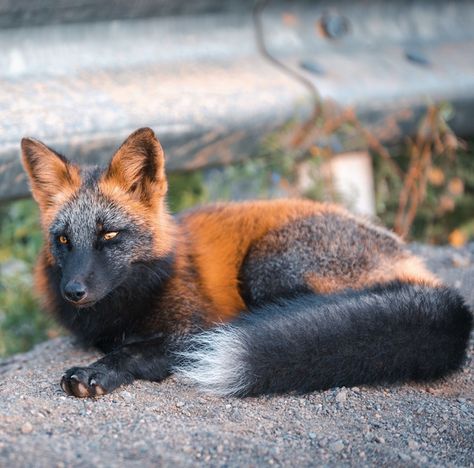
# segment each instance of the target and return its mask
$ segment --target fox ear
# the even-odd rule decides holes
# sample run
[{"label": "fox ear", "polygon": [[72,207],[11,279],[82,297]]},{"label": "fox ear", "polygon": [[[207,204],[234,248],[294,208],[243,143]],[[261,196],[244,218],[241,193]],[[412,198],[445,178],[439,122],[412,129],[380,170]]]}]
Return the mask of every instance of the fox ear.
[{"label": "fox ear", "polygon": [[119,187],[126,192],[138,198],[143,202],[147,204],[152,204],[157,197],[161,197],[165,195],[167,190],[167,183],[164,170],[164,153],[160,143],[153,131],[149,128],[141,128],[130,135],[116,152],[111,161],[104,177],[104,182],[112,184]]},{"label": "fox ear", "polygon": [[21,142],[22,160],[25,169],[28,174],[33,196],[40,206],[42,210],[60,204],[80,187],[81,183],[79,169],[65,158],[46,146],[41,142],[37,140],[29,138],[23,138]]}]

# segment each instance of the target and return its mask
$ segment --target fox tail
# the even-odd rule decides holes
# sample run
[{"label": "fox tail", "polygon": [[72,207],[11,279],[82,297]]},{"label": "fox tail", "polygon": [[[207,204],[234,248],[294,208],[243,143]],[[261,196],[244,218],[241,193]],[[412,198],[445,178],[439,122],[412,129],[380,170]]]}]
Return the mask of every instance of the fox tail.
[{"label": "fox tail", "polygon": [[472,323],[472,314],[462,298],[455,290],[447,287],[435,287],[399,282],[393,282],[360,291],[351,291],[325,296],[306,294],[258,307],[232,322],[192,336],[186,341],[185,348],[179,352],[175,372],[205,391],[219,395],[243,396],[294,391],[303,392],[345,386],[433,380],[457,371],[464,362]]}]

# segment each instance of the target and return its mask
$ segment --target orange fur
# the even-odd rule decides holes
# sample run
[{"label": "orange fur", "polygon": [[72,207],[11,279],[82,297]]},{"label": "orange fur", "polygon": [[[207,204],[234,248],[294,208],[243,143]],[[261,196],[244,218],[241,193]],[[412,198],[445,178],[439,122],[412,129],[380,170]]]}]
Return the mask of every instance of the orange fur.
[{"label": "orange fur", "polygon": [[[152,206],[166,194],[167,188],[167,183],[164,171],[164,153],[162,147],[151,129],[140,129],[130,135],[117,151],[113,157],[106,172],[101,181],[104,190],[120,190],[129,194],[146,205]],[[149,154],[153,154],[153,158],[149,158]]]},{"label": "orange fur", "polygon": [[408,257],[397,261],[394,266],[395,278],[405,282],[407,282],[438,287],[442,285],[442,282],[432,273],[428,270],[421,259],[413,256]]},{"label": "orange fur", "polygon": [[113,201],[127,211],[137,224],[147,230],[151,230],[155,235],[154,240],[155,240],[153,252],[156,256],[160,256],[165,255],[171,251],[175,243],[176,227],[163,199],[156,200],[152,206],[144,205],[142,202],[116,186],[112,180],[101,180],[99,183],[100,192],[109,199]]},{"label": "orange fur", "polygon": [[52,264],[53,260],[48,248],[43,248],[39,256],[34,272],[35,289],[38,296],[44,309],[50,311],[54,310],[53,297],[51,286],[45,273],[48,265]]},{"label": "orange fur", "polygon": [[45,145],[37,140],[24,138],[21,143],[22,151],[22,162],[29,176],[33,196],[38,203],[40,209],[42,222],[43,226],[48,226],[54,218],[59,209],[66,201],[70,199],[79,188],[81,184],[81,180],[79,168],[67,161]]},{"label": "orange fur", "polygon": [[[98,185],[101,193],[128,211],[137,224],[155,233],[155,244],[154,253],[159,256],[167,254],[172,248],[175,233],[174,225],[166,208],[164,197],[167,191],[167,182],[164,170],[165,158],[161,145],[151,129],[146,128],[138,130],[131,134],[114,155],[105,174],[101,178]],[[150,154],[154,155],[152,160],[153,170],[148,171],[154,175],[147,176]]]},{"label": "orange fur", "polygon": [[355,278],[351,278],[350,282],[344,277],[340,275],[328,276],[330,275],[321,276],[314,273],[308,274],[305,279],[307,283],[314,292],[322,294],[329,294],[343,291],[349,287],[352,289],[362,289],[379,284],[397,280],[406,282],[434,286],[440,286],[441,282],[430,272],[426,268],[421,260],[412,256],[408,256],[400,259],[392,259],[381,263],[378,267]]},{"label": "orange fur", "polygon": [[197,268],[203,291],[212,302],[218,315],[215,320],[229,320],[246,308],[238,290],[238,275],[240,267],[250,245],[268,232],[296,219],[326,212],[345,212],[342,208],[310,201],[290,199],[291,200],[259,201],[240,203],[231,203],[211,206],[185,216],[183,220],[183,226],[189,237],[190,253]]}]

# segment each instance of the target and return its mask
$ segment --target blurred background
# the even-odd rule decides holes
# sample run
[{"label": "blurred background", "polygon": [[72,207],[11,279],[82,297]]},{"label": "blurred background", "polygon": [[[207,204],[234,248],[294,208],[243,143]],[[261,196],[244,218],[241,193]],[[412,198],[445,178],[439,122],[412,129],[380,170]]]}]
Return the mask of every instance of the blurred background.
[{"label": "blurred background", "polygon": [[0,0],[0,357],[28,349],[37,342],[62,333],[41,310],[32,291],[32,269],[41,241],[37,210],[29,195],[26,178],[19,161],[19,142],[22,136],[36,137],[77,162],[105,164],[124,137],[141,126],[153,127],[165,149],[170,180],[169,204],[173,212],[213,200],[299,196],[343,203],[351,210],[379,220],[410,241],[461,247],[474,239],[474,1],[409,0],[387,1],[339,0],[327,1],[175,0]]}]

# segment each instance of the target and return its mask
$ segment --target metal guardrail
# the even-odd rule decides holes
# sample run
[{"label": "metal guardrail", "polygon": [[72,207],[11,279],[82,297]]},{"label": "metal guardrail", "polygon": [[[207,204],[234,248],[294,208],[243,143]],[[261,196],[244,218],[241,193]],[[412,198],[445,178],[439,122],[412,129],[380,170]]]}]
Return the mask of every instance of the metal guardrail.
[{"label": "metal guardrail", "polygon": [[[104,161],[127,134],[141,126],[152,126],[164,143],[170,170],[188,170],[208,165],[225,164],[246,157],[264,134],[296,115],[308,116],[312,108],[310,92],[301,82],[278,68],[262,54],[255,39],[251,2],[174,2],[174,9],[169,10],[170,2],[145,0],[138,2],[113,1],[109,13],[93,14],[95,1],[73,2],[83,8],[68,10],[69,1],[51,0],[44,2],[17,2],[15,14],[7,2],[0,0],[0,93],[0,200],[28,195],[26,180],[19,163],[19,139],[25,135],[37,137],[76,160],[93,163]],[[322,97],[336,100],[341,106],[355,105],[362,119],[371,124],[390,113],[407,108],[414,110],[414,117],[403,129],[409,133],[418,111],[431,102],[449,100],[455,107],[454,129],[461,135],[473,135],[474,125],[474,3],[467,1],[414,1],[374,2],[340,0],[328,2],[267,2],[261,16],[261,26],[266,48],[272,56],[316,87]],[[62,5],[53,16],[48,17],[44,11],[28,13],[28,5]],[[127,5],[140,5],[133,13],[127,12]],[[194,9],[186,10],[185,4],[194,4]]]}]

